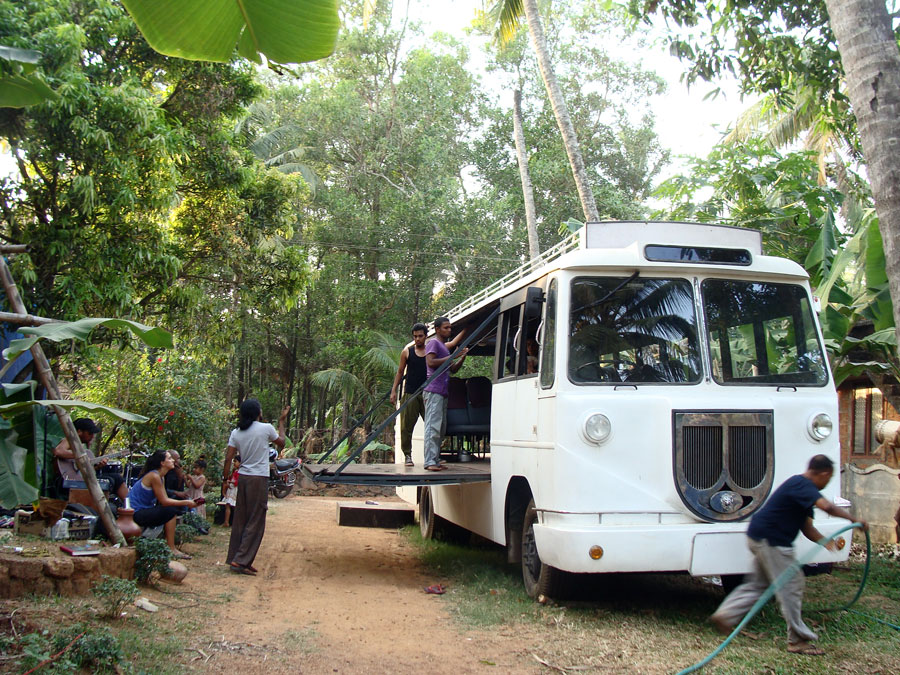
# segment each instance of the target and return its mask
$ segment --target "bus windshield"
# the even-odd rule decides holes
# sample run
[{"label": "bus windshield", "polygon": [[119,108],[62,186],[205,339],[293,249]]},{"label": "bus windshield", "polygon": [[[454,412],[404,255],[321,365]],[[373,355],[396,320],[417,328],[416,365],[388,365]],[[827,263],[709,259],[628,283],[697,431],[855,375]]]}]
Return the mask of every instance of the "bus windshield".
[{"label": "bus windshield", "polygon": [[703,303],[710,343],[710,356],[713,378],[721,384],[787,384],[824,385],[827,381],[825,358],[817,336],[811,306],[805,288],[795,284],[708,279],[702,283]]},{"label": "bus windshield", "polygon": [[693,291],[690,281],[683,279],[659,279],[639,278],[635,277],[579,277],[572,281],[569,327],[569,342],[568,377],[575,384],[616,383],[694,383],[701,379],[701,362]]}]

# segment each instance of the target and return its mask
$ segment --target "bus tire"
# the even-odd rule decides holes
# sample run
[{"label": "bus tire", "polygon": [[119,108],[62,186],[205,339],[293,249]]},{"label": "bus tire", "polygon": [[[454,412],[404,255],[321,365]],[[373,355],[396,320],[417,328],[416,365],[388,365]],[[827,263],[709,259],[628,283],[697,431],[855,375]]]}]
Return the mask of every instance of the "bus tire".
[{"label": "bus tire", "polygon": [[538,518],[533,498],[529,503],[525,513],[521,540],[522,552],[521,559],[522,573],[525,589],[528,596],[534,599],[538,599],[542,596],[549,598],[561,598],[564,594],[567,577],[566,573],[541,561],[536,544],[533,525]]},{"label": "bus tire", "polygon": [[423,539],[430,540],[434,538],[435,516],[431,493],[429,487],[423,487],[419,497],[418,511],[420,530],[421,535]]},{"label": "bus tire", "polygon": [[423,539],[434,539],[450,543],[461,544],[467,543],[471,533],[466,529],[435,514],[431,492],[429,487],[423,487],[419,499],[419,508],[418,508],[420,532]]}]

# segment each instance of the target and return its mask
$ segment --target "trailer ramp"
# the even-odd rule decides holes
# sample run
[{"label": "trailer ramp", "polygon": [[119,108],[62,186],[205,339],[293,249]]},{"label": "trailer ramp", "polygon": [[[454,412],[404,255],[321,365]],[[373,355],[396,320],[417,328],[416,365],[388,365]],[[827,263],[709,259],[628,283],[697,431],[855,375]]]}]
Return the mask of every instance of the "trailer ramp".
[{"label": "trailer ramp", "polygon": [[363,485],[396,486],[421,486],[487,482],[491,480],[490,461],[486,459],[460,463],[447,463],[442,471],[428,471],[419,466],[407,467],[402,464],[350,464],[341,469],[342,464],[302,464],[302,469],[307,476],[316,483]]}]

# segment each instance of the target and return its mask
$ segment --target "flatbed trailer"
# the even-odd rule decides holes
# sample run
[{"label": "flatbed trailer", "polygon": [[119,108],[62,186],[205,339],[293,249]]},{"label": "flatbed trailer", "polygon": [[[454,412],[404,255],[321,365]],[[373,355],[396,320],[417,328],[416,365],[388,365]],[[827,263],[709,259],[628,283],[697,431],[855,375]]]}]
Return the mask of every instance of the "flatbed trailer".
[{"label": "flatbed trailer", "polygon": [[341,464],[303,464],[303,471],[312,480],[319,483],[410,487],[436,485],[453,485],[467,483],[486,483],[491,481],[490,462],[487,458],[468,462],[446,463],[444,471],[426,471],[422,466],[408,467],[402,464],[352,464],[340,471]]}]

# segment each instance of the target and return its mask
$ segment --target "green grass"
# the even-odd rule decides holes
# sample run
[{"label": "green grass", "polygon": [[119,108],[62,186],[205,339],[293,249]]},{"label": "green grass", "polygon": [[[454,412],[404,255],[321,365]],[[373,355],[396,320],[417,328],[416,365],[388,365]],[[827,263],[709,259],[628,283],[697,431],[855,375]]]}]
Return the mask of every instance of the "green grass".
[{"label": "green grass", "polygon": [[[419,548],[421,560],[439,582],[449,585],[444,602],[462,629],[491,628],[521,636],[535,653],[556,667],[583,668],[590,672],[676,672],[702,659],[723,641],[713,632],[706,621],[725,596],[720,588],[685,575],[644,575],[574,576],[574,599],[540,606],[525,595],[518,566],[506,564],[505,552],[497,546],[472,547],[422,540],[416,527],[403,530],[409,541]],[[758,639],[740,635],[703,671],[710,673],[894,673],[900,660],[900,632],[848,611],[821,613],[814,609],[844,605],[853,598],[862,576],[863,563],[854,561],[843,564],[831,574],[807,578],[804,618],[820,635],[819,643],[828,653],[823,657],[804,657],[786,653],[786,627],[775,602],[769,602],[747,627]],[[854,608],[900,626],[900,563],[873,555],[866,589]]]}]

